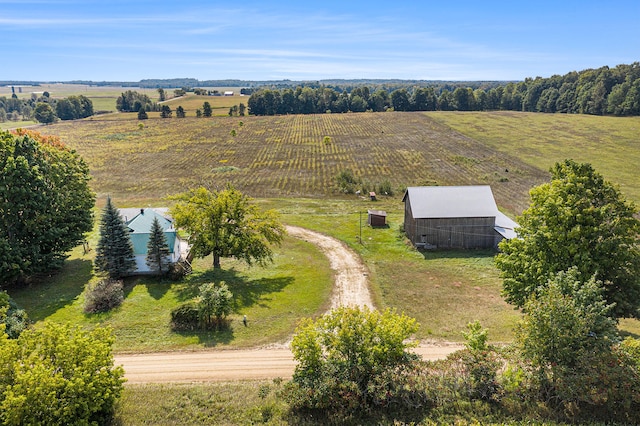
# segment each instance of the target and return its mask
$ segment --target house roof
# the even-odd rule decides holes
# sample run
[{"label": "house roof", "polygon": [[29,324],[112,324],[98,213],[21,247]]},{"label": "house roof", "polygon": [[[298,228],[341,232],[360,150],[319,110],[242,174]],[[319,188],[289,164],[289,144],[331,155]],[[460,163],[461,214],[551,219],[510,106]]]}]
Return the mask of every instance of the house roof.
[{"label": "house roof", "polygon": [[170,252],[173,253],[177,235],[172,221],[168,215],[168,208],[128,208],[126,209],[119,209],[120,215],[125,222],[130,231],[130,236],[135,255],[146,255],[149,238],[154,219],[157,218],[164,232]]},{"label": "house roof", "polygon": [[485,217],[497,217],[499,212],[490,187],[486,185],[476,186],[438,186],[408,187],[402,202],[410,201],[411,211],[414,219],[435,218]]},{"label": "house roof", "polygon": [[163,230],[164,231],[173,230],[173,224],[171,220],[153,209],[146,208],[148,209],[138,209],[138,214],[125,223],[132,233],[150,233],[154,219],[157,218]]}]

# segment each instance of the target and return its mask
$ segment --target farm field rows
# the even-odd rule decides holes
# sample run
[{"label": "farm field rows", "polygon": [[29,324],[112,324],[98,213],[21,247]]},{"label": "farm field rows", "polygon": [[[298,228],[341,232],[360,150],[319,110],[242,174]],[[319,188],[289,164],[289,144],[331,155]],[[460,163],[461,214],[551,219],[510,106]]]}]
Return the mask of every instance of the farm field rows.
[{"label": "farm field rows", "polygon": [[334,114],[267,117],[225,117],[145,120],[138,127],[138,121],[85,121],[81,123],[59,123],[42,129],[46,133],[58,135],[85,158],[95,179],[93,185],[100,198],[109,194],[120,200],[157,199],[200,185],[219,187],[229,182],[252,197],[319,197],[328,198],[337,196],[334,178],[342,171],[349,170],[372,187],[388,181],[398,193],[408,186],[431,184],[491,184],[499,205],[508,213],[517,214],[527,205],[529,188],[545,180],[546,172],[452,130],[422,113],[367,113],[363,114]]}]

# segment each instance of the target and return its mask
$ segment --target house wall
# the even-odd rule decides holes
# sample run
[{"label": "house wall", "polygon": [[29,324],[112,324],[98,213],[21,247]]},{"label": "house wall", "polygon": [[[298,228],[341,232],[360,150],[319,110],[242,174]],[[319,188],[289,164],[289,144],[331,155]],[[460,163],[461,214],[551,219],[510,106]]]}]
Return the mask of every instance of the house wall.
[{"label": "house wall", "polygon": [[[145,248],[145,254],[135,253],[136,269],[136,274],[146,274],[152,272],[146,263],[146,245]],[[170,263],[175,263],[179,260],[181,255],[180,248],[180,239],[175,237],[175,233],[173,233],[173,245],[169,245],[170,251],[168,258]],[[146,237],[147,243],[149,238],[147,233]],[[167,233],[164,234],[168,237]]]}]

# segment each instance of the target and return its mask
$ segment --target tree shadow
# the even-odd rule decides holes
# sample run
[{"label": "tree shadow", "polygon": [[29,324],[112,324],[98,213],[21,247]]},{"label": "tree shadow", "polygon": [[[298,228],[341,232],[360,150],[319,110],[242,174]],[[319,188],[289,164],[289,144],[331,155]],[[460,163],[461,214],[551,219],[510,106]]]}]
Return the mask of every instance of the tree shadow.
[{"label": "tree shadow", "polygon": [[86,259],[73,259],[65,261],[62,268],[48,274],[42,274],[36,277],[26,286],[7,288],[8,292],[14,301],[22,308],[26,310],[30,320],[34,322],[40,321],[45,319],[59,310],[73,303],[78,296],[84,291],[86,285],[91,279],[93,275],[93,261]]},{"label": "tree shadow", "polygon": [[460,259],[495,258],[497,251],[490,249],[434,249],[432,250],[417,250],[423,256],[425,260],[440,259]]},{"label": "tree shadow", "polygon": [[623,339],[629,337],[636,339],[640,339],[640,334],[629,331],[623,330],[619,330],[620,337]]},{"label": "tree shadow", "polygon": [[235,338],[230,322],[228,326],[220,330],[201,330],[187,331],[181,330],[172,332],[183,337],[193,338],[193,337],[197,338],[198,344],[200,344],[207,348],[213,348],[219,345],[225,345],[231,343]]},{"label": "tree shadow", "polygon": [[220,268],[215,270],[209,270],[192,274],[185,282],[187,284],[177,291],[178,300],[186,301],[191,299],[198,295],[198,288],[201,284],[213,282],[218,283],[225,282],[234,296],[232,308],[236,312],[244,308],[256,305],[263,307],[267,307],[266,301],[271,300],[269,295],[281,291],[294,282],[294,277],[263,278],[252,280],[248,280],[234,269],[221,270]]}]

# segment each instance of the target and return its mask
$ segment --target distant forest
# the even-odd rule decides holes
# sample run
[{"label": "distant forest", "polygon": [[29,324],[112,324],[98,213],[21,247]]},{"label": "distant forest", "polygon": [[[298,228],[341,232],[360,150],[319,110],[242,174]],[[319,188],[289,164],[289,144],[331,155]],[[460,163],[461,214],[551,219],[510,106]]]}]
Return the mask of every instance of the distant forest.
[{"label": "distant forest", "polygon": [[[497,83],[493,82],[477,82],[473,84],[462,82],[430,82],[426,85],[396,81],[388,81],[378,84],[357,84],[352,81],[328,85],[299,85],[294,88],[263,88],[253,92],[248,102],[249,114],[256,115],[334,113],[395,110],[400,111],[479,111],[500,110],[557,113],[570,113],[625,116],[640,115],[640,62],[629,65],[619,65],[615,68],[603,67],[544,78],[538,77],[520,82]],[[389,90],[395,86],[404,86]]]}]

